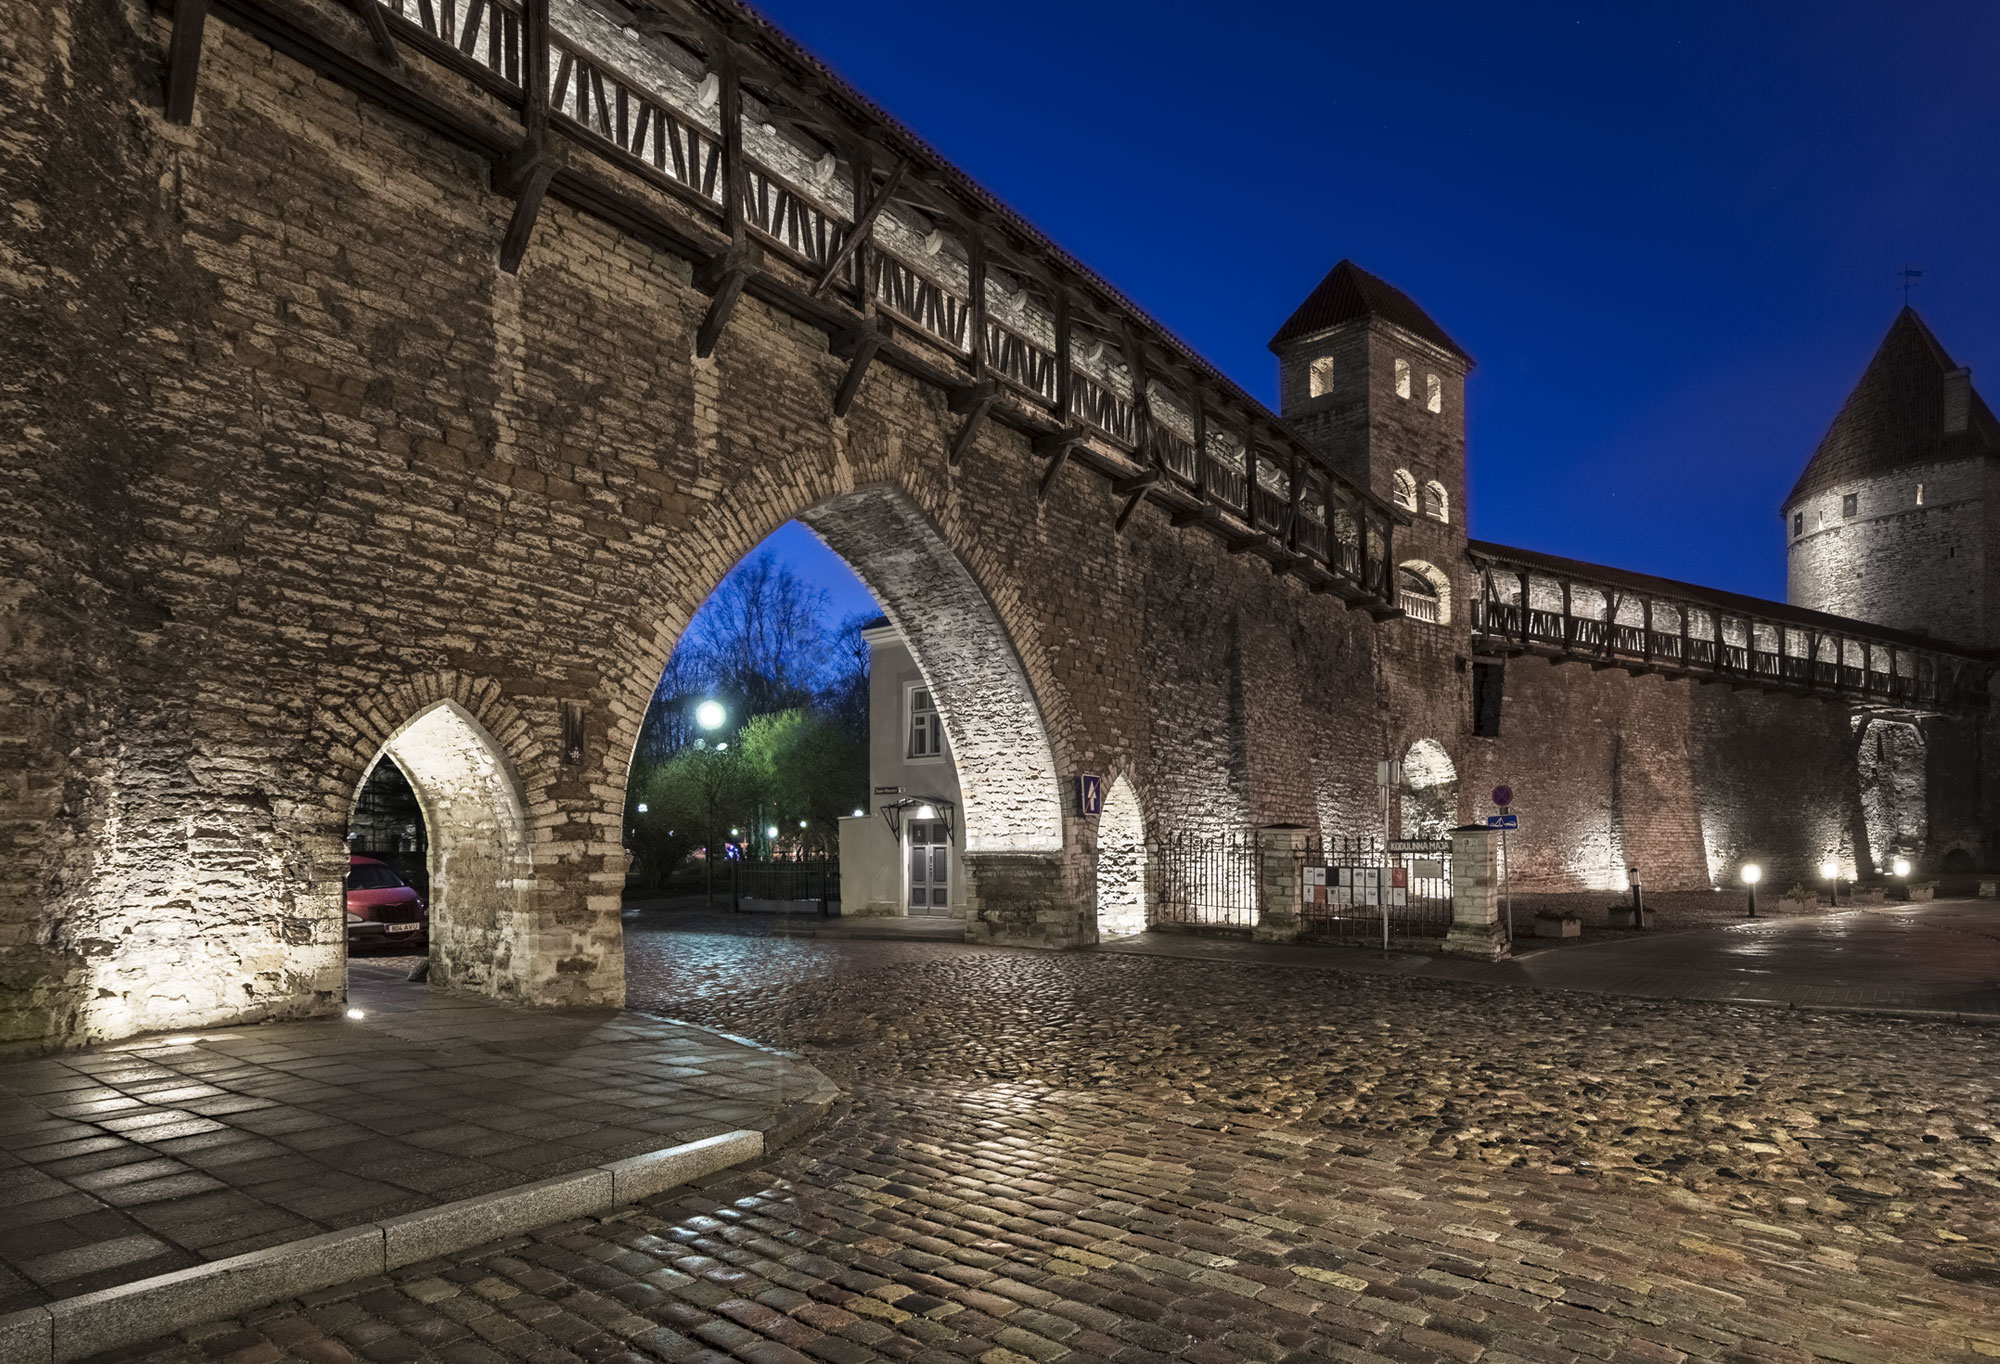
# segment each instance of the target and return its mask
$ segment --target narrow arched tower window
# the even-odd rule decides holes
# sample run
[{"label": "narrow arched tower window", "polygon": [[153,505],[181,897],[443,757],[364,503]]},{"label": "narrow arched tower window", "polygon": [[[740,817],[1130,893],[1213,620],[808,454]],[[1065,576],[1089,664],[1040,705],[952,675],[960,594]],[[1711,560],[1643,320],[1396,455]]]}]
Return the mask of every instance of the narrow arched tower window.
[{"label": "narrow arched tower window", "polygon": [[1441,522],[1449,522],[1448,499],[1447,492],[1441,483],[1431,479],[1423,485],[1423,514],[1431,519]]},{"label": "narrow arched tower window", "polygon": [[1309,397],[1317,398],[1331,391],[1333,386],[1334,368],[1334,358],[1330,356],[1315,357],[1310,363],[1308,377]]},{"label": "narrow arched tower window", "polygon": [[1428,412],[1442,413],[1442,384],[1441,377],[1434,373],[1426,373],[1426,405]]},{"label": "narrow arched tower window", "polygon": [[1396,358],[1393,363],[1395,390],[1397,398],[1408,399],[1412,396],[1412,370],[1408,359]]},{"label": "narrow arched tower window", "polygon": [[1414,476],[1406,470],[1398,469],[1393,474],[1393,500],[1398,507],[1415,512],[1417,508],[1417,485]]}]

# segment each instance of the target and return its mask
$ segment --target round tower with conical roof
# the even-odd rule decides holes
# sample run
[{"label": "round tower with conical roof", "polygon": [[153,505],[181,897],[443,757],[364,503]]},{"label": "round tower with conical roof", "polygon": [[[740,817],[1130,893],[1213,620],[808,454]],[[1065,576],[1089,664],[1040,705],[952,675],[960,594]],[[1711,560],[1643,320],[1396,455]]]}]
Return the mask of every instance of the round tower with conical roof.
[{"label": "round tower with conical roof", "polygon": [[1978,649],[1999,645],[2000,551],[1990,521],[2000,508],[1993,481],[2000,473],[2000,423],[1913,308],[1904,307],[1782,506],[1788,545],[1788,598],[1793,604]]}]

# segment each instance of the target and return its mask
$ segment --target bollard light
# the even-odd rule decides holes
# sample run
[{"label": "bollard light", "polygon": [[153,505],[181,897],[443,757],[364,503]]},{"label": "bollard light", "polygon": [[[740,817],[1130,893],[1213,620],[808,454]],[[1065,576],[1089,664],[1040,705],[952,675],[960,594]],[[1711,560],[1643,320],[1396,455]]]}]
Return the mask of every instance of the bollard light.
[{"label": "bollard light", "polygon": [[1912,865],[1907,858],[1897,857],[1892,864],[1893,874],[1898,877],[1905,877],[1909,875],[1912,869]]},{"label": "bollard light", "polygon": [[1839,863],[1830,857],[1822,861],[1819,868],[1820,875],[1829,882],[1830,905],[1837,908],[1838,904],[1838,878],[1840,870]]},{"label": "bollard light", "polygon": [[1838,863],[1831,859],[1823,861],[1820,865],[1819,872],[1822,878],[1831,880],[1837,878],[1840,869]]},{"label": "bollard light", "polygon": [[853,813],[853,817],[858,818],[864,817],[864,810],[858,807]]},{"label": "bollard light", "polygon": [[1747,917],[1757,917],[1756,902],[1756,888],[1762,877],[1762,867],[1754,863],[1746,863],[1742,869],[1741,876],[1747,890]]},{"label": "bollard light", "polygon": [[358,1008],[349,1008],[346,1012],[346,1018],[353,1020],[359,1020],[365,1017],[364,1011]]}]

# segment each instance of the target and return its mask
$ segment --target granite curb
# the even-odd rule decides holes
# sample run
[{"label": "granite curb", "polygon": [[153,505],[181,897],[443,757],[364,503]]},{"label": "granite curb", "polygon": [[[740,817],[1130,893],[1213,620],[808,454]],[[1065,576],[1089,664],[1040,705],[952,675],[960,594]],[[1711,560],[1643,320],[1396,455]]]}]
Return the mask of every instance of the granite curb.
[{"label": "granite curb", "polygon": [[63,1364],[193,1325],[476,1246],[489,1241],[643,1199],[728,1167],[752,1161],[801,1135],[822,1117],[838,1091],[829,1086],[779,1111],[769,1132],[738,1130],[353,1228],[343,1229],[0,1316],[0,1364]]}]

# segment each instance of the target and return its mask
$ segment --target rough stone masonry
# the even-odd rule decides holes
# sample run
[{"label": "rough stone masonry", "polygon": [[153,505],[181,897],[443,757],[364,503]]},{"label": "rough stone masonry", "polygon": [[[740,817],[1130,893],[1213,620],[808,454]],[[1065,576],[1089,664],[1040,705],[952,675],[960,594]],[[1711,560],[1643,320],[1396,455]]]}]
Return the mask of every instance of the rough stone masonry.
[{"label": "rough stone masonry", "polygon": [[[4,182],[0,388],[0,1043],[41,1046],[333,1010],[343,997],[344,826],[368,766],[393,751],[423,798],[432,829],[438,979],[506,998],[570,1006],[622,999],[620,826],[627,762],[654,685],[682,627],[727,569],[781,523],[803,518],[871,584],[933,681],[966,781],[972,936],[1055,948],[1093,940],[1095,829],[1065,798],[1073,773],[1128,779],[1150,835],[1290,822],[1344,834],[1379,829],[1375,764],[1427,739],[1451,756],[1458,818],[1497,776],[1548,802],[1541,862],[1552,882],[1603,885],[1647,833],[1611,834],[1645,791],[1698,812],[1658,849],[1657,884],[1709,884],[1718,844],[1808,862],[1796,822],[1850,833],[1864,818],[1851,711],[1840,704],[1510,661],[1505,737],[1476,736],[1463,466],[1465,355],[1393,289],[1331,312],[1300,344],[1338,343],[1326,422],[1285,429],[1267,412],[1171,409],[1162,376],[1208,392],[1224,381],[1159,339],[1109,325],[1116,294],[1016,225],[1012,258],[984,258],[967,226],[1010,222],[999,208],[936,209],[949,168],[917,164],[877,231],[918,267],[888,263],[857,322],[780,246],[809,212],[772,216],[767,247],[714,220],[710,193],[800,204],[886,184],[864,145],[814,160],[752,106],[753,80],[689,65],[687,48],[619,29],[614,6],[556,5],[565,42],[597,44],[596,91],[562,58],[585,102],[534,142],[458,4],[451,45],[390,4],[392,66],[355,10],[328,0],[231,0],[219,6],[63,0],[10,6],[0,33],[0,182]],[[589,139],[625,137],[642,92],[675,105],[676,154],[753,141],[771,174],[683,193]],[[887,123],[744,11],[709,0],[694,7],[752,76],[784,68],[813,96]],[[1102,436],[1127,421],[1182,435],[1215,469],[1184,485]],[[1435,587],[1438,621],[1392,616],[1399,563]],[[1042,431],[992,414],[1067,386],[1067,407]],[[1233,471],[1250,485],[1237,513],[1209,498]],[[1401,504],[1405,468],[1441,506]],[[1057,343],[1068,357],[1051,380],[1033,357]],[[186,125],[173,119],[167,91],[194,96]],[[526,213],[525,254],[502,260]],[[949,381],[968,352],[979,382]]]}]

